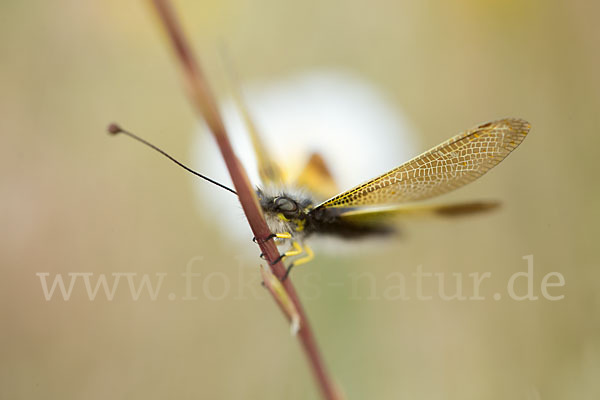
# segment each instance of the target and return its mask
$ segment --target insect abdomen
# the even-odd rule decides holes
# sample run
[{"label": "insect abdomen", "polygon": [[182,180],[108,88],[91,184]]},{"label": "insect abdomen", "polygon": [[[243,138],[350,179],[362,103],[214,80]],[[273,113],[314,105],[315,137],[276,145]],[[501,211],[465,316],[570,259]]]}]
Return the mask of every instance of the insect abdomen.
[{"label": "insect abdomen", "polygon": [[306,225],[307,234],[319,234],[337,236],[342,238],[355,239],[371,236],[387,235],[393,233],[397,230],[391,225],[379,223],[359,223],[342,219],[339,215],[344,211],[349,211],[345,209],[333,208],[328,209],[319,209],[308,214],[307,219],[307,227]]}]

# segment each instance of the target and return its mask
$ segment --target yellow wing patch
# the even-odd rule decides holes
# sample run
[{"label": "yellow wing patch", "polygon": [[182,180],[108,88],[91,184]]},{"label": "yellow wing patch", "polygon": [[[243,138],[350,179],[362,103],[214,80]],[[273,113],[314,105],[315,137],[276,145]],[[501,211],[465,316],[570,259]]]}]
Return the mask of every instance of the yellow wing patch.
[{"label": "yellow wing patch", "polygon": [[317,153],[313,153],[310,157],[305,166],[296,179],[295,186],[307,189],[320,200],[326,199],[339,192],[339,190],[330,171],[321,155]]},{"label": "yellow wing patch", "polygon": [[332,198],[317,207],[348,207],[378,205],[423,200],[449,192],[475,180],[500,162],[520,144],[530,130],[530,123],[521,119],[504,119],[481,125],[454,137],[400,166],[384,174]]}]

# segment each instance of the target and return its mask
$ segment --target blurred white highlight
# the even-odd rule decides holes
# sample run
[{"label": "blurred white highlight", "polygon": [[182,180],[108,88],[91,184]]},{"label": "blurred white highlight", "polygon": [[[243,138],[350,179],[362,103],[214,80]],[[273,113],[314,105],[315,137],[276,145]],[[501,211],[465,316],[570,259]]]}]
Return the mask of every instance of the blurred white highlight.
[{"label": "blurred white highlight", "polygon": [[[259,131],[271,154],[290,176],[294,176],[303,166],[312,152],[319,152],[324,158],[333,174],[340,189],[345,190],[397,166],[416,155],[415,133],[399,106],[391,104],[374,86],[349,73],[329,71],[313,71],[277,81],[254,83],[243,88],[244,97]],[[230,194],[204,182],[198,182],[194,185],[198,198],[198,211],[203,217],[218,218],[227,233],[249,240],[249,229],[236,198]],[[251,143],[241,117],[232,100],[228,99],[220,106],[235,152],[246,168],[253,185],[260,185]],[[218,149],[206,127],[203,123],[198,130],[192,149],[193,168],[228,186],[231,182]]]}]

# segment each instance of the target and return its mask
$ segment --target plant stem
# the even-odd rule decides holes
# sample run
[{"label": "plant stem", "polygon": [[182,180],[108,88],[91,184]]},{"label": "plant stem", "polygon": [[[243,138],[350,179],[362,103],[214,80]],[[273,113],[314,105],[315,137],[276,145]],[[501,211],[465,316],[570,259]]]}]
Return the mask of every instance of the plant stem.
[{"label": "plant stem", "polygon": [[[253,189],[248,179],[246,172],[237,158],[231,145],[215,99],[199,64],[184,34],[177,17],[169,0],[151,0],[154,7],[172,45],[176,56],[183,70],[184,79],[191,99],[196,110],[205,120],[215,138],[229,172],[240,202],[250,226],[269,265],[280,256],[273,240],[264,241],[271,233],[265,220]],[[341,398],[328,374],[302,306],[289,277],[283,283],[284,287],[295,306],[300,316],[300,329],[298,334],[324,399],[332,400]],[[285,273],[285,267],[281,261],[270,266],[274,275],[281,279]]]}]

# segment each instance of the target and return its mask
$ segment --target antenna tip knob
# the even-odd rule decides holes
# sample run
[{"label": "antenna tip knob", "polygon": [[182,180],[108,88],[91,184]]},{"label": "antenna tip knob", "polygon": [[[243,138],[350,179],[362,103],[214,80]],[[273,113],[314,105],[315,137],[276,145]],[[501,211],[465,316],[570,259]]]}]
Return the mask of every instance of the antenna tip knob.
[{"label": "antenna tip knob", "polygon": [[115,135],[122,132],[122,129],[118,124],[114,123],[110,123],[112,124],[108,125],[107,130],[109,133]]}]

